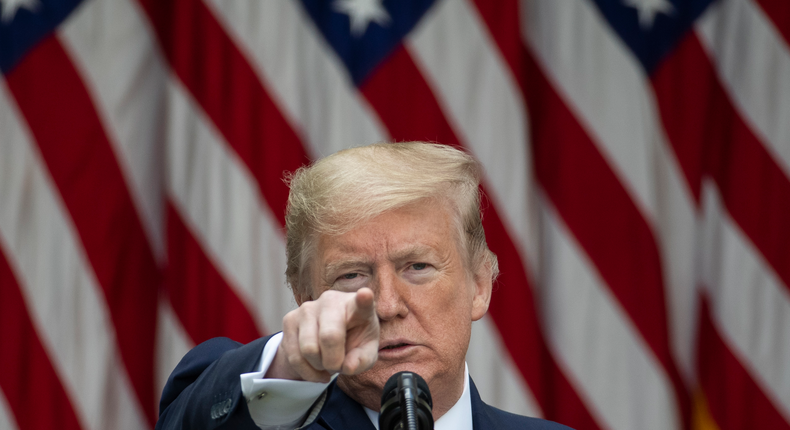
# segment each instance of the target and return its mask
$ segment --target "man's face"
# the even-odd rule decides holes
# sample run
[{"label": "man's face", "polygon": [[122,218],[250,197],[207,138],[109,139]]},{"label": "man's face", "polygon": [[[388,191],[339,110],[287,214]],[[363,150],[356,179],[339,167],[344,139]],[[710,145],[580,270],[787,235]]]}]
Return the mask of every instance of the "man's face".
[{"label": "man's face", "polygon": [[378,360],[372,369],[357,376],[341,376],[339,384],[347,394],[374,410],[378,408],[382,388],[390,376],[399,371],[406,370],[416,372],[427,380],[435,399],[442,393],[453,396],[463,388],[464,361],[470,337],[472,321],[481,318],[487,310],[491,289],[490,271],[484,267],[479,274],[470,273],[465,266],[466,259],[459,246],[457,225],[446,204],[435,200],[429,200],[380,215],[342,235],[320,237],[313,266],[313,299],[328,289],[352,292],[366,286],[374,292],[381,331]]}]

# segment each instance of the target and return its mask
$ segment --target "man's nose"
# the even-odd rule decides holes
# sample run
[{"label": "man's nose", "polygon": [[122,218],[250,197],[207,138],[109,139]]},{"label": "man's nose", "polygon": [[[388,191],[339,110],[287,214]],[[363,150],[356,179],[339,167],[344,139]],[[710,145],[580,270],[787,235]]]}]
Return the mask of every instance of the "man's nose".
[{"label": "man's nose", "polygon": [[409,311],[407,304],[408,296],[410,292],[407,285],[398,276],[395,270],[382,270],[377,275],[377,287],[375,291],[376,299],[376,311],[380,320],[387,321],[399,317],[405,317]]}]

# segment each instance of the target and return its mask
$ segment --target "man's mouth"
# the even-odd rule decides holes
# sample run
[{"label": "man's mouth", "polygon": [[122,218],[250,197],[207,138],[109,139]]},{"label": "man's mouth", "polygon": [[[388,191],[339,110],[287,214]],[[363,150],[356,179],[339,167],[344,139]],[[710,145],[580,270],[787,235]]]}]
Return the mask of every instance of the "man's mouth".
[{"label": "man's mouth", "polygon": [[410,345],[406,343],[397,343],[399,344],[395,344],[387,346],[386,346],[380,349],[381,351],[395,349],[403,347]]}]

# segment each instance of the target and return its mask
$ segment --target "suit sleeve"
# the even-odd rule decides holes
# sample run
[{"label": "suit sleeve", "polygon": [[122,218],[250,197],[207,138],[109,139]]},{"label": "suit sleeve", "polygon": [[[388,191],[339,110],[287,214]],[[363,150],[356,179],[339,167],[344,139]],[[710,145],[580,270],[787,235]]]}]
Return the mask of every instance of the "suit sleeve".
[{"label": "suit sleeve", "polygon": [[160,406],[159,420],[156,425],[157,430],[244,428],[256,428],[247,409],[247,403],[242,393],[239,375],[254,371],[260,359],[263,348],[271,336],[268,336],[244,345],[226,338],[217,338],[206,341],[188,352],[170,375],[163,391]]},{"label": "suit sleeve", "polygon": [[300,426],[321,395],[330,383],[317,383],[313,382],[265,378],[267,372],[274,359],[283,337],[282,332],[272,336],[265,346],[262,355],[262,359],[257,371],[240,375],[242,392],[246,400],[251,417],[258,427],[264,430],[292,430]]}]

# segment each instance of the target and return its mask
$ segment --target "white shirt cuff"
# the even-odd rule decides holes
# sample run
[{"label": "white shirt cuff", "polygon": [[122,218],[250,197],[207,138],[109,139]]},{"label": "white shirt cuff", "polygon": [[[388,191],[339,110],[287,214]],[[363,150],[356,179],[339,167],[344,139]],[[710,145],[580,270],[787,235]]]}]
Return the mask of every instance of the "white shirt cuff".
[{"label": "white shirt cuff", "polygon": [[282,341],[283,333],[278,333],[269,340],[263,350],[259,371],[240,374],[242,392],[247,401],[250,414],[256,425],[263,429],[292,429],[297,427],[304,418],[313,404],[330,383],[319,383],[278,379],[263,379],[270,366]]}]

